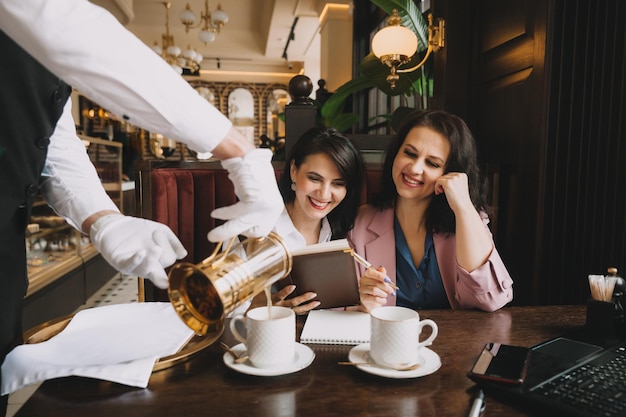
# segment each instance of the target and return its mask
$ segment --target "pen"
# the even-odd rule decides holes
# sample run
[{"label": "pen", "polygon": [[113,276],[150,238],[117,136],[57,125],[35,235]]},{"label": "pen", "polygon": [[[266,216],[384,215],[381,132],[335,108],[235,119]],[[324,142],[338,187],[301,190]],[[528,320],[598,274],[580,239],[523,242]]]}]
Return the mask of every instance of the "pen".
[{"label": "pen", "polygon": [[[346,252],[350,252],[351,254],[355,259],[355,260],[366,268],[371,268],[373,267],[371,263],[370,263],[352,249],[347,249],[343,250]],[[389,285],[395,290],[399,289],[397,285],[396,284],[392,282],[390,278],[386,276],[385,278],[385,282]]]},{"label": "pen", "polygon": [[484,394],[482,390],[479,390],[473,400],[472,405],[469,412],[468,417],[478,417],[485,408]]}]

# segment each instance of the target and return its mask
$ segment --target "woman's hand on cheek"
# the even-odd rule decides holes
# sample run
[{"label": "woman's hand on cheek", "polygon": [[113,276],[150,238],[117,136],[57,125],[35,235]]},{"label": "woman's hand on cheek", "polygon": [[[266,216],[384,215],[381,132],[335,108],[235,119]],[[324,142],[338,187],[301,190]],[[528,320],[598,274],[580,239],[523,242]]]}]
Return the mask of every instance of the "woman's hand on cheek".
[{"label": "woman's hand on cheek", "polygon": [[434,191],[437,196],[444,193],[450,207],[454,212],[465,207],[473,207],[469,193],[468,178],[466,173],[450,172],[436,179]]},{"label": "woman's hand on cheek", "polygon": [[360,280],[359,292],[362,310],[369,312],[375,308],[386,305],[388,296],[394,291],[389,285],[385,283],[386,271],[384,267],[379,267],[378,269],[368,268]]}]

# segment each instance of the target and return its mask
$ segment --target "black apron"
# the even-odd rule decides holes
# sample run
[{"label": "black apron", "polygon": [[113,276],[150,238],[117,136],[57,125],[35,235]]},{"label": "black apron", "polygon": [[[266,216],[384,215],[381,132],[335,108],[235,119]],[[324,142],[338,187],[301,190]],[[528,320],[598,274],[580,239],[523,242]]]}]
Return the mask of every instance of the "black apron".
[{"label": "black apron", "polygon": [[37,195],[40,175],[43,169],[50,138],[71,92],[71,88],[49,72],[0,30],[0,53],[4,57],[0,62],[0,269],[0,364],[13,346],[21,341],[22,303],[28,284],[25,243],[25,233],[32,205]]}]

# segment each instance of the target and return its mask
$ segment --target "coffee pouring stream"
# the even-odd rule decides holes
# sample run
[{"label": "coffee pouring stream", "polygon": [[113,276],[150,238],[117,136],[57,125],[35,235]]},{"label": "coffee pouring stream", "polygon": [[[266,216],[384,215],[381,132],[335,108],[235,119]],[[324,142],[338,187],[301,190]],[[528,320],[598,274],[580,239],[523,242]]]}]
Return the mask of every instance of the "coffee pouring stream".
[{"label": "coffee pouring stream", "polygon": [[234,245],[236,237],[230,241],[224,250],[220,252],[222,244],[218,244],[212,254],[198,264],[176,263],[169,272],[169,298],[179,316],[187,326],[197,334],[217,336],[223,332],[225,319],[229,313],[280,279],[287,276],[291,272],[292,264],[292,257],[281,238],[273,232],[262,238],[249,238]]}]

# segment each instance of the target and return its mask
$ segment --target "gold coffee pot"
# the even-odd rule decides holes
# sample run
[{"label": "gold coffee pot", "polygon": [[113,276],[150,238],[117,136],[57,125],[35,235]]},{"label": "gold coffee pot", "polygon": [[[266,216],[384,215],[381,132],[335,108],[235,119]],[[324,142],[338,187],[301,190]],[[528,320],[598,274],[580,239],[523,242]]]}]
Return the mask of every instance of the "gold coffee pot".
[{"label": "gold coffee pot", "polygon": [[223,243],[219,243],[212,254],[198,264],[180,263],[174,265],[169,274],[169,298],[179,316],[187,326],[199,335],[220,335],[224,329],[224,321],[227,314],[277,281],[290,273],[292,266],[292,257],[281,238],[273,232],[262,238],[249,238],[235,245],[235,238],[231,239],[225,250],[220,252]]}]

